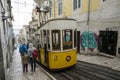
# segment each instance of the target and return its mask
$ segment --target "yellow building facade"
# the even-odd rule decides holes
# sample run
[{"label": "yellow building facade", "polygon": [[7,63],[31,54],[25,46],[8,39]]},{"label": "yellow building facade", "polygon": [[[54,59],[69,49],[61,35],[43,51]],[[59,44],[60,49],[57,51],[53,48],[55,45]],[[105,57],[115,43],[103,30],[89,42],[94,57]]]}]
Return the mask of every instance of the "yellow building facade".
[{"label": "yellow building facade", "polygon": [[[89,7],[91,12],[99,9],[100,4],[100,0],[81,0],[81,1],[82,14],[89,12],[88,11],[88,9]],[[90,8],[89,6],[90,4]]]},{"label": "yellow building facade", "polygon": [[51,18],[56,18],[63,17],[67,17],[72,15],[72,8],[71,3],[72,5],[72,0],[51,0],[51,13],[50,11],[51,15],[50,14]]},{"label": "yellow building facade", "polygon": [[[50,13],[49,11],[50,18],[54,18],[65,17],[71,17],[72,16],[74,11],[76,11],[76,8],[78,10],[77,13],[84,14],[88,13],[88,9],[90,6],[90,10],[91,12],[99,9],[100,4],[100,0],[50,0],[46,3],[49,3],[50,9]],[[33,0],[40,6],[41,6],[45,0]]]},{"label": "yellow building facade", "polygon": [[[100,0],[51,0],[51,16],[52,18],[67,17],[71,17],[73,15],[73,11],[74,13],[77,9],[77,13],[75,14],[84,14],[88,13],[88,8],[91,12],[97,10],[98,10],[100,5]],[[90,10],[89,8],[90,5]]]}]

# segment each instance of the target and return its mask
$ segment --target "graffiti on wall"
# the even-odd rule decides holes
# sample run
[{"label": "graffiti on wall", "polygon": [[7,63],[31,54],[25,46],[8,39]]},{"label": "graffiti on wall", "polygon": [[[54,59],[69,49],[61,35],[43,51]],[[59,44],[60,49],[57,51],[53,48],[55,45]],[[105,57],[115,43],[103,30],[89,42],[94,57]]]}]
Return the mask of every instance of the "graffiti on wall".
[{"label": "graffiti on wall", "polygon": [[81,35],[81,40],[80,44],[81,42],[81,46],[84,50],[87,46],[89,50],[92,51],[96,48],[97,48],[98,44],[98,37],[96,33],[92,32],[83,32]]}]

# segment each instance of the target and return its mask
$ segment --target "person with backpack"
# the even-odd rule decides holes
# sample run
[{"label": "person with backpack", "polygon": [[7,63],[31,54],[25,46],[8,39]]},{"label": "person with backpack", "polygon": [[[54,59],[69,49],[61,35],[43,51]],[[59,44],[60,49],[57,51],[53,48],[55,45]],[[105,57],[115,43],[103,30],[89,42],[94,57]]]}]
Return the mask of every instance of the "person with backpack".
[{"label": "person with backpack", "polygon": [[34,71],[35,73],[36,67],[36,59],[38,55],[37,49],[34,47],[32,43],[29,44],[28,54],[30,58],[31,69],[32,73]]},{"label": "person with backpack", "polygon": [[28,54],[28,50],[26,44],[24,43],[20,45],[19,50],[21,57],[22,55],[22,53],[24,53]]}]

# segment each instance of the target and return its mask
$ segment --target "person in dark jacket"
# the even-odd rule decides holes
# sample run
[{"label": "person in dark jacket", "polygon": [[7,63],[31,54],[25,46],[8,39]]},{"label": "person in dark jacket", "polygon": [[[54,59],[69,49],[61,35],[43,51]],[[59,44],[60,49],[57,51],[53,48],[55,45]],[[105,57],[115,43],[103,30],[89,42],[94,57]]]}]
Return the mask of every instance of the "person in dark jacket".
[{"label": "person in dark jacket", "polygon": [[22,53],[24,53],[28,54],[28,50],[26,44],[24,43],[25,44],[21,44],[19,48],[20,55],[22,55]]},{"label": "person in dark jacket", "polygon": [[27,44],[27,49],[29,49],[29,41]]}]

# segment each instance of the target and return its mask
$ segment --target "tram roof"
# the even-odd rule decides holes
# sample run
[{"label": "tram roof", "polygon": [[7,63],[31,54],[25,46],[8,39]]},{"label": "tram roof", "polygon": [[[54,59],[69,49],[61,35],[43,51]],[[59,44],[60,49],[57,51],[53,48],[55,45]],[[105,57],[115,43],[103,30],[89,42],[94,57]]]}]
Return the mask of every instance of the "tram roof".
[{"label": "tram roof", "polygon": [[[54,29],[58,30],[71,29],[76,29],[77,27],[77,23],[75,19],[67,18],[61,18],[57,19],[52,19],[48,21],[44,24],[36,31],[32,34],[34,35],[37,34],[41,34],[39,32],[39,30],[56,30]],[[53,26],[53,24],[54,24],[54,25]]]},{"label": "tram roof", "polygon": [[44,24],[42,25],[40,29],[52,29],[50,30],[57,29],[62,29],[60,30],[65,29],[76,29],[77,23],[75,19],[67,18],[60,18],[56,19],[53,19],[49,20]]}]

